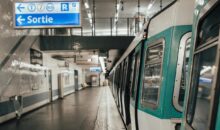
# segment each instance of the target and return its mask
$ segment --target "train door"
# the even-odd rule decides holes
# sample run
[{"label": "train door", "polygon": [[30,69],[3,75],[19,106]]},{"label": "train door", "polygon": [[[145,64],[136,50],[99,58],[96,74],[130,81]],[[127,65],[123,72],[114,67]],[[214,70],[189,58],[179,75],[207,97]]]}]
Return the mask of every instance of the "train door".
[{"label": "train door", "polygon": [[116,75],[117,73],[116,77],[117,75],[116,82],[116,103],[118,108],[119,106],[119,95],[120,81],[120,65],[119,65],[116,70]]},{"label": "train door", "polygon": [[131,63],[130,56],[128,56],[125,61],[124,66],[124,74],[122,90],[122,112],[123,118],[125,122],[125,124],[127,127],[130,123],[130,114],[129,110],[131,109],[129,109],[130,105],[129,107],[130,99],[129,90],[131,89],[129,88],[130,82],[130,75]]},{"label": "train door", "polygon": [[78,76],[78,70],[74,70],[74,85],[75,83],[74,87],[75,85],[75,90],[78,91],[79,89]]},{"label": "train door", "polygon": [[125,80],[127,76],[126,73],[126,67],[127,69],[126,65],[127,67],[126,63],[127,64],[125,60],[123,63],[123,69],[122,67],[123,71],[122,74],[123,76],[121,80],[121,90],[120,93],[121,97],[120,101],[121,99],[120,103],[121,107],[120,110],[123,118],[124,116],[124,107],[123,109],[124,105],[124,100],[123,102],[124,98],[123,96],[124,92],[124,88]]},{"label": "train door", "polygon": [[116,76],[116,70],[114,69],[112,73],[112,92],[114,99],[116,98],[115,91],[115,82],[116,78],[115,80]]},{"label": "train door", "polygon": [[[219,130],[219,122],[216,122],[216,120],[219,121],[219,115],[218,111],[219,101],[220,76],[219,69],[219,61],[220,55],[219,57],[220,47],[220,17],[219,13],[220,11],[220,3],[217,3],[212,9],[208,11],[209,8],[212,7],[213,1],[210,2],[205,9],[209,14],[202,14],[206,17],[200,17],[203,19],[200,19],[197,34],[199,35],[196,40],[193,55],[192,53],[193,61],[193,65],[191,70],[190,87],[187,105],[186,110],[186,114],[184,119],[185,121],[184,126],[185,124],[185,130]],[[203,12],[205,11],[200,11]]]},{"label": "train door", "polygon": [[138,130],[137,112],[137,111],[138,89],[139,73],[140,65],[141,49],[141,44],[136,48],[136,52],[133,55],[132,61],[132,65],[131,72],[132,70],[131,82],[131,86],[130,107],[131,124],[132,130]]},{"label": "train door", "polygon": [[118,71],[118,67],[117,67],[114,72],[114,97],[116,98],[114,98],[117,105],[117,103],[118,99],[117,101],[118,96],[117,95],[118,81],[119,75]]},{"label": "train door", "polygon": [[145,44],[145,53],[143,57],[144,63],[141,68],[142,72],[143,72],[141,78],[140,82],[141,89],[140,87],[139,105],[141,110],[138,111],[138,125],[140,130],[161,130],[161,125],[165,126],[164,127],[163,129],[170,129],[170,126],[169,128],[167,127],[169,123],[169,122],[164,120],[162,123],[161,120],[158,116],[160,116],[162,112],[160,97],[161,93],[161,88],[163,80],[162,81],[163,73],[163,62],[164,50],[165,42],[164,38],[161,38],[147,44]]},{"label": "train door", "polygon": [[54,101],[53,100],[53,94],[52,81],[52,70],[48,70],[48,78],[49,82],[48,80],[49,84],[49,92],[50,102]]},{"label": "train door", "polygon": [[121,63],[120,72],[120,80],[119,87],[120,85],[119,90],[119,110],[122,115],[123,115],[122,106],[122,89],[123,85],[124,71],[124,62]]}]

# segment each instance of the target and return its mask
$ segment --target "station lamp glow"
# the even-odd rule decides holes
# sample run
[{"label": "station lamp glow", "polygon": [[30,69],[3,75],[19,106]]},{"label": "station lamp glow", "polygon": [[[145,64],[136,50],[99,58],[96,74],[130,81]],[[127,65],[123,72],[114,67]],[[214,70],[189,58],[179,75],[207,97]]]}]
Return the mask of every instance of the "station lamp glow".
[{"label": "station lamp glow", "polygon": [[86,61],[91,62],[92,62],[92,59],[90,58]]},{"label": "station lamp glow", "polygon": [[120,4],[117,4],[117,10],[118,12],[120,8]]},{"label": "station lamp glow", "polygon": [[99,57],[99,62],[100,62],[103,73],[107,73],[106,72],[105,62],[104,62],[106,57]]},{"label": "station lamp glow", "polygon": [[149,4],[147,9],[150,10],[152,8],[153,4],[151,3]]},{"label": "station lamp glow", "polygon": [[155,0],[151,0],[151,1],[147,8],[149,10],[152,8],[155,2]]},{"label": "station lamp glow", "polygon": [[89,11],[88,13],[88,18],[91,19],[92,17],[92,15]]},{"label": "station lamp glow", "polygon": [[86,9],[89,9],[89,5],[88,2],[85,2],[84,4]]}]

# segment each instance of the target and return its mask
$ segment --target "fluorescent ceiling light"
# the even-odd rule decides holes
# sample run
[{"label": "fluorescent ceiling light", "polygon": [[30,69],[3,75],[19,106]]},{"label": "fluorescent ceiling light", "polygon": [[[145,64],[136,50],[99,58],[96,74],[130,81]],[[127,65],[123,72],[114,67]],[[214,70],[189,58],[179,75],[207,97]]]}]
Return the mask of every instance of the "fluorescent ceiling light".
[{"label": "fluorescent ceiling light", "polygon": [[89,5],[86,1],[84,4],[86,9],[90,8],[89,7]]},{"label": "fluorescent ceiling light", "polygon": [[156,0],[151,0],[151,1],[147,8],[149,10],[152,8]]},{"label": "fluorescent ceiling light", "polygon": [[147,9],[150,10],[152,8],[153,4],[154,3],[151,3],[149,4]]},{"label": "fluorescent ceiling light", "polygon": [[119,17],[119,13],[116,13],[115,17],[116,16],[117,19]]},{"label": "fluorescent ceiling light", "polygon": [[117,10],[121,9],[120,8],[120,4],[117,4]]},{"label": "fluorescent ceiling light", "polygon": [[92,62],[92,59],[91,58],[86,61],[91,62]]},{"label": "fluorescent ceiling light", "polygon": [[88,16],[90,18],[92,18],[92,15],[89,11]]},{"label": "fluorescent ceiling light", "polygon": [[99,57],[99,59],[103,73],[106,73],[106,68],[105,70],[106,67],[105,66],[104,57]]},{"label": "fluorescent ceiling light", "polygon": [[200,75],[202,75],[207,72],[211,70],[213,68],[210,66],[203,66],[203,68],[200,73]]}]

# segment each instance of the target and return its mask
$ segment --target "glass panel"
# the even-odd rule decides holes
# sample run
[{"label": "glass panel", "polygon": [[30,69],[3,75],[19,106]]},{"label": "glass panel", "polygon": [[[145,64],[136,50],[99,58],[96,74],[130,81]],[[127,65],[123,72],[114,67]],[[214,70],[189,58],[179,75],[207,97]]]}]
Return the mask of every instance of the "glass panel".
[{"label": "glass panel", "polygon": [[159,91],[161,84],[161,74],[162,60],[163,50],[163,46],[164,45],[160,44],[149,48],[147,52],[147,56],[145,62],[145,72],[143,85],[142,102],[143,103],[149,103],[155,105],[157,105],[158,101],[158,97]]},{"label": "glass panel", "polygon": [[126,86],[126,81],[127,83],[126,79],[127,81],[127,73],[128,69],[127,71],[128,65],[127,61],[125,61],[124,70],[123,69],[124,72],[123,77],[124,75],[123,80],[122,90],[124,91]]},{"label": "glass panel", "polygon": [[219,32],[220,16],[219,18],[220,14],[219,16],[220,9],[220,5],[219,5],[210,13],[209,13],[205,19],[201,21],[199,32],[199,41],[197,46],[201,45],[205,43],[211,39],[212,39],[217,36],[218,36]]},{"label": "glass panel", "polygon": [[184,59],[183,63],[182,72],[181,78],[180,89],[178,101],[179,105],[183,107],[185,93],[186,85],[187,80],[186,82],[188,71],[189,73],[189,62],[190,50],[191,38],[187,40],[185,50],[184,58],[183,61]]},{"label": "glass panel", "polygon": [[132,88],[133,86],[132,91],[132,99],[135,100],[136,98],[137,89],[138,85],[137,87],[138,83],[138,77],[139,73],[140,61],[140,55],[138,52],[135,56],[136,61],[135,62],[135,68],[134,72],[133,83]]},{"label": "glass panel", "polygon": [[194,129],[199,130],[206,130],[208,126],[208,122],[210,107],[211,94],[211,90],[213,85],[214,74],[216,70],[215,64],[217,47],[212,47],[200,53],[195,56],[195,62],[193,70],[192,89],[191,87],[189,102],[187,114],[187,119]]}]

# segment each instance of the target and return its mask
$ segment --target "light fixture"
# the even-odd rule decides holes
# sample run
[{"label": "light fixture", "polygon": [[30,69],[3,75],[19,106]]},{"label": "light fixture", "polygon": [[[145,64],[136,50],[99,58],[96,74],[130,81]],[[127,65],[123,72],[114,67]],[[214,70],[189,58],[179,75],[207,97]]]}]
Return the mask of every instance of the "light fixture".
[{"label": "light fixture", "polygon": [[88,18],[91,19],[92,17],[92,15],[89,11],[88,13]]},{"label": "light fixture", "polygon": [[92,24],[92,19],[88,20],[90,21],[90,24]]},{"label": "light fixture", "polygon": [[147,9],[150,10],[152,8],[153,4],[151,3],[149,4]]},{"label": "light fixture", "polygon": [[91,62],[92,62],[92,59],[90,58],[86,61]]},{"label": "light fixture", "polygon": [[79,50],[81,47],[80,43],[75,43],[72,45],[72,49],[75,50]]},{"label": "light fixture", "polygon": [[150,4],[148,5],[147,10],[150,10],[153,6],[155,2],[155,0],[151,0]]},{"label": "light fixture", "polygon": [[200,73],[200,75],[202,75],[207,72],[211,70],[213,68],[210,66],[203,66],[203,68]]},{"label": "light fixture", "polygon": [[107,73],[106,72],[105,62],[104,62],[106,57],[99,57],[99,59],[103,73]]},{"label": "light fixture", "polygon": [[117,12],[115,16],[117,19],[119,17],[119,13]]},{"label": "light fixture", "polygon": [[84,4],[86,9],[89,9],[89,5],[88,2],[85,2]]},{"label": "light fixture", "polygon": [[117,12],[120,8],[120,4],[118,2],[117,7]]}]

